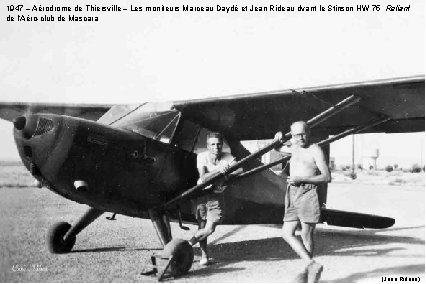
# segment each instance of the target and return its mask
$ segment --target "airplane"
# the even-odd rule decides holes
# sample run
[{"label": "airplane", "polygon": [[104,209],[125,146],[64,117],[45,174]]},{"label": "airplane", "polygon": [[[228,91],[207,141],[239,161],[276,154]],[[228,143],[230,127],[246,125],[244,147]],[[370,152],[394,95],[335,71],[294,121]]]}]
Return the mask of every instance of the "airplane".
[{"label": "airplane", "polygon": [[[41,185],[66,198],[90,206],[85,214],[72,225],[66,222],[60,222],[52,226],[47,235],[47,246],[52,253],[66,253],[71,251],[80,232],[105,212],[143,218],[151,219],[162,245],[166,247],[172,240],[170,220],[178,221],[181,228],[185,229],[181,222],[196,223],[193,213],[191,199],[208,192],[207,187],[224,177],[219,173],[201,185],[197,185],[198,173],[196,166],[196,154],[206,149],[206,134],[212,131],[221,132],[225,139],[226,147],[238,161],[225,175],[239,167],[243,168],[243,173],[233,179],[222,193],[225,214],[223,224],[281,224],[284,211],[285,180],[270,169],[274,165],[287,162],[289,157],[283,157],[269,164],[263,164],[258,158],[278,145],[279,141],[274,141],[254,153],[250,153],[241,142],[245,140],[270,140],[276,132],[289,129],[290,124],[295,121],[306,120],[311,127],[312,139],[321,145],[328,159],[330,143],[347,135],[357,133],[399,133],[424,131],[425,123],[425,75],[416,76],[256,93],[201,99],[155,103],[147,102],[136,105],[73,105],[38,103],[8,102],[0,103],[0,118],[13,122],[15,142],[24,165]],[[322,222],[329,225],[360,228],[388,228],[396,221],[392,218],[326,208],[328,186],[324,185],[319,189]]]}]

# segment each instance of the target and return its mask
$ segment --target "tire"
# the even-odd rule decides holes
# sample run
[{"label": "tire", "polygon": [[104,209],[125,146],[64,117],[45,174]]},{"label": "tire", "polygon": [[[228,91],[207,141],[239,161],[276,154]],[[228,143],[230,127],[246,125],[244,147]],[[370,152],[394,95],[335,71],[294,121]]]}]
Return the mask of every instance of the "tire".
[{"label": "tire", "polygon": [[172,256],[170,267],[170,273],[172,277],[176,277],[182,275],[187,274],[192,265],[194,258],[193,248],[187,241],[177,238],[169,242],[165,247],[163,251],[163,256],[166,257]]},{"label": "tire", "polygon": [[64,237],[71,227],[70,223],[64,222],[58,222],[51,227],[48,232],[46,239],[48,248],[51,253],[58,254],[66,253],[70,252],[76,241],[76,236],[69,237],[65,242]]}]

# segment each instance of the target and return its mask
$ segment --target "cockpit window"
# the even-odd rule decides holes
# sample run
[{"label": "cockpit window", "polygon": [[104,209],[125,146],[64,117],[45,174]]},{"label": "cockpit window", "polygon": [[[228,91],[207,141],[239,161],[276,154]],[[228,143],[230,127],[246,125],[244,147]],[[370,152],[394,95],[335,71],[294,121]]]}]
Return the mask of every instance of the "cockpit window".
[{"label": "cockpit window", "polygon": [[99,118],[97,122],[108,125],[110,125],[119,120],[123,118],[127,115],[128,115],[135,110],[143,106],[145,104],[140,104],[142,105],[116,105],[110,108],[103,116]]},{"label": "cockpit window", "polygon": [[114,106],[97,121],[101,123],[130,130],[152,139],[159,140],[165,143],[169,143],[174,133],[176,127],[179,120],[180,115],[179,111],[167,109],[167,106],[161,104],[157,104],[145,103],[147,104],[135,105],[128,105]]}]

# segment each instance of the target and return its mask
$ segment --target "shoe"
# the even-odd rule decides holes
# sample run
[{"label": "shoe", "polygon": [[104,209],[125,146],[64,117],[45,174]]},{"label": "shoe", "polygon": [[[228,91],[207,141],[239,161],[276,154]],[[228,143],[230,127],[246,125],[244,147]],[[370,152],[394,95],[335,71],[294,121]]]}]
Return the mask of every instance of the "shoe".
[{"label": "shoe", "polygon": [[319,280],[321,276],[321,274],[323,270],[323,266],[320,264],[316,262],[313,262],[309,264],[307,268],[308,272],[308,283],[317,283]]},{"label": "shoe", "polygon": [[297,274],[295,278],[291,281],[294,283],[307,283],[308,275],[308,274],[307,270],[306,270],[302,272]]},{"label": "shoe", "polygon": [[210,263],[209,262],[208,258],[201,258],[199,262],[200,265],[202,266],[206,266]]}]

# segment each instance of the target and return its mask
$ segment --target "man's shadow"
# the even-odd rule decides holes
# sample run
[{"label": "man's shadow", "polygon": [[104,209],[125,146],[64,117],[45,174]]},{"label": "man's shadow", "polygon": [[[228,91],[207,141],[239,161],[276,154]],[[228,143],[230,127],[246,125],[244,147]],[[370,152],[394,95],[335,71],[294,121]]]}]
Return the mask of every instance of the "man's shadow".
[{"label": "man's shadow", "polygon": [[[315,236],[315,245],[316,243],[315,256],[325,255],[330,256],[357,256],[382,257],[387,255],[395,251],[404,251],[407,244],[422,245],[425,243],[423,239],[412,237],[381,234],[400,230],[419,229],[425,227],[423,226],[384,229],[376,230],[344,230],[336,228],[330,229],[317,228]],[[242,270],[245,268],[226,267],[229,265],[244,261],[277,261],[298,259],[298,257],[281,237],[277,237],[236,242],[226,242],[218,243],[219,240],[223,241],[230,235],[237,233],[245,226],[239,226],[209,244],[209,252],[212,257],[218,260],[211,265],[190,271],[189,277],[206,275],[214,273],[222,273],[237,270]],[[412,273],[424,273],[424,265],[419,269],[418,265],[411,266],[404,265],[395,267],[379,269],[381,271],[375,271],[365,272],[365,277],[358,273],[349,276],[343,279],[338,280],[337,282],[352,282],[358,279],[376,275],[389,270],[407,274]],[[377,248],[377,245],[389,244],[390,243],[402,244],[391,248]],[[198,247],[195,250],[196,260],[200,254]],[[405,255],[408,257],[420,257],[424,255]]]},{"label": "man's shadow", "polygon": [[[317,245],[315,251],[316,255],[356,256],[381,256],[386,255],[393,251],[398,251],[405,250],[404,246],[399,247],[378,249],[379,248],[366,249],[362,249],[363,247],[374,246],[391,243],[418,245],[424,245],[425,243],[424,239],[405,236],[398,236],[380,233],[387,233],[404,230],[417,229],[423,228],[426,226],[422,225],[421,226],[379,229],[380,230],[367,229],[363,230],[355,229],[350,231],[338,229],[318,229],[315,236]],[[419,255],[406,255],[414,257]]]}]

